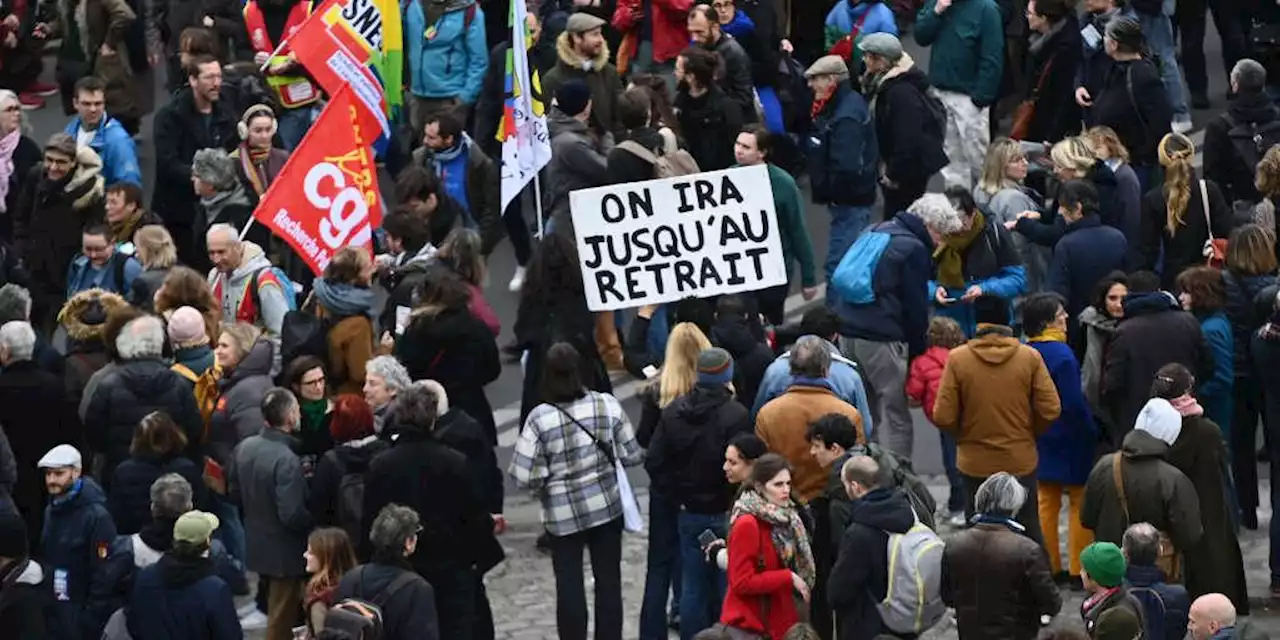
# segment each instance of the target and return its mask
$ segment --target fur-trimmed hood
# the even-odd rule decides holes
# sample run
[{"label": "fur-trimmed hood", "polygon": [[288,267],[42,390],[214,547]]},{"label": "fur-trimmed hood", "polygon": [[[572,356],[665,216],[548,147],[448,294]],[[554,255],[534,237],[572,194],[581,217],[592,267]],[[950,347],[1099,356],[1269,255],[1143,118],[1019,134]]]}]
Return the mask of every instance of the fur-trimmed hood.
[{"label": "fur-trimmed hood", "polygon": [[[62,308],[58,315],[57,322],[65,328],[68,336],[74,340],[82,342],[102,339],[106,328],[105,318],[112,313],[130,306],[119,294],[96,288],[76,293]],[[100,305],[104,320],[99,324],[88,324],[83,318],[85,313],[95,301]]]},{"label": "fur-trimmed hood", "polygon": [[72,204],[74,209],[83,209],[105,196],[105,180],[101,174],[103,166],[100,156],[88,146],[80,146],[77,150],[75,162],[76,166],[69,181],[65,185],[64,191],[74,196]]},{"label": "fur-trimmed hood", "polygon": [[[579,71],[586,70],[584,66],[588,61],[577,53],[573,48],[570,42],[570,34],[566,31],[559,35],[556,42],[557,55],[560,63]],[[590,71],[601,72],[608,63],[610,55],[610,49],[606,41],[596,56],[590,60]]]}]

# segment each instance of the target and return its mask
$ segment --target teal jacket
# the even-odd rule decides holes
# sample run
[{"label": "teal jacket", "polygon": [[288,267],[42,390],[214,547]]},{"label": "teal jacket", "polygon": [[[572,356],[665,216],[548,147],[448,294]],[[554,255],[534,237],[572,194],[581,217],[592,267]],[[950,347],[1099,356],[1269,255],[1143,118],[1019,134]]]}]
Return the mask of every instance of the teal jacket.
[{"label": "teal jacket", "polygon": [[790,275],[793,261],[799,262],[802,287],[816,287],[815,264],[813,248],[806,224],[804,200],[794,178],[784,170],[770,163],[766,163],[772,188],[777,219],[781,235],[784,263]]},{"label": "teal jacket", "polygon": [[936,0],[928,0],[919,12],[915,29],[915,38],[920,45],[931,47],[929,78],[935,88],[966,94],[981,107],[989,106],[997,99],[1003,71],[1004,51],[1004,32],[1002,14],[995,0],[954,0],[953,4],[940,15],[935,13]]}]

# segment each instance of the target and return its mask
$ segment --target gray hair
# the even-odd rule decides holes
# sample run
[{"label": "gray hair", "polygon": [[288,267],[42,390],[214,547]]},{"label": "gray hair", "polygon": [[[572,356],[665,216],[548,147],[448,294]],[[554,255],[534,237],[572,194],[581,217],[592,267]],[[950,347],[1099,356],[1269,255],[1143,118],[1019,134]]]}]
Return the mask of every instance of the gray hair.
[{"label": "gray hair", "polygon": [[[20,106],[20,100],[18,94],[8,89],[0,89],[0,106],[3,106],[8,101]],[[19,109],[20,116],[19,129],[23,135],[29,135],[31,130],[30,124],[25,110]]]},{"label": "gray hair", "polygon": [[366,364],[366,375],[371,374],[382,378],[388,389],[397,392],[401,391],[411,386],[412,381],[405,367],[393,356],[382,355],[369,360]]},{"label": "gray hair", "polygon": [[371,525],[369,539],[376,555],[383,555],[390,554],[397,556],[403,555],[403,549],[406,541],[417,534],[420,524],[419,514],[411,508],[395,504],[391,504],[382,508]]},{"label": "gray hair", "polygon": [[923,222],[925,226],[942,235],[948,235],[960,232],[964,225],[964,216],[951,202],[944,194],[929,193],[916,200],[907,209],[907,213],[915,216]]},{"label": "gray hair", "polygon": [[0,347],[7,350],[11,361],[28,361],[33,358],[36,336],[30,322],[19,320],[5,322],[0,328]]},{"label": "gray hair", "polygon": [[175,473],[167,473],[155,480],[150,488],[150,498],[152,517],[158,520],[175,518],[193,509],[193,488],[185,478]]},{"label": "gray hair", "polygon": [[206,233],[206,240],[211,239],[220,234],[225,234],[231,243],[235,245],[240,243],[239,232],[233,225],[226,223],[215,223],[209,227]]},{"label": "gray hair", "polygon": [[1132,525],[1124,532],[1122,542],[1122,549],[1129,564],[1133,566],[1154,566],[1159,557],[1160,549],[1160,540],[1158,531],[1151,523],[1141,522]]},{"label": "gray hair", "polygon": [[1007,517],[1012,517],[1017,514],[1024,504],[1027,497],[1027,491],[1014,476],[1006,472],[1000,472],[988,477],[979,487],[974,498],[975,512]]},{"label": "gray hair", "polygon": [[1240,60],[1235,64],[1230,73],[1230,82],[1235,85],[1235,89],[1242,93],[1261,93],[1266,86],[1267,74],[1265,67],[1255,60],[1245,58]]},{"label": "gray hair", "polygon": [[194,154],[191,165],[192,169],[192,175],[220,192],[231,191],[236,188],[238,181],[235,162],[225,150],[214,148],[199,149]]},{"label": "gray hair", "polygon": [[10,283],[0,287],[0,322],[29,319],[32,306],[32,298],[30,293],[25,287]]},{"label": "gray hair", "polygon": [[822,378],[828,375],[832,360],[827,341],[820,337],[812,335],[806,335],[798,339],[790,354],[790,371],[793,376],[803,376],[817,378]]},{"label": "gray hair", "polygon": [[413,386],[424,388],[435,395],[437,403],[437,415],[442,416],[449,411],[449,402],[446,390],[439,382],[429,379],[414,381]]},{"label": "gray hair", "polygon": [[160,319],[154,316],[143,316],[130,321],[126,324],[116,339],[115,346],[122,360],[134,360],[148,358],[161,358],[166,339],[164,327]]}]

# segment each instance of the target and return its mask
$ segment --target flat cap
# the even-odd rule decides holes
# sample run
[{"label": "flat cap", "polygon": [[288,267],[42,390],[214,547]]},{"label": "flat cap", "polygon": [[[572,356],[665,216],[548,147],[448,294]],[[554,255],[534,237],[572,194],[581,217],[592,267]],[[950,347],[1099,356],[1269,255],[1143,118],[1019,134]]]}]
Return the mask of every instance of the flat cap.
[{"label": "flat cap", "polygon": [[845,78],[849,76],[849,69],[844,59],[839,56],[833,55],[828,55],[820,58],[811,65],[805,72],[805,78],[811,78],[816,76],[833,75]]}]

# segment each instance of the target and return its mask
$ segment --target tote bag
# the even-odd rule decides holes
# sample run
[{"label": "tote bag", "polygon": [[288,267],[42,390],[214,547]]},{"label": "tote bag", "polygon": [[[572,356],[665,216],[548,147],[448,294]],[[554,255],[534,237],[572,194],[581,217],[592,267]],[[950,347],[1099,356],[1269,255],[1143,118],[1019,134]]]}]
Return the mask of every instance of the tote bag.
[{"label": "tote bag", "polygon": [[614,468],[623,514],[624,527],[627,532],[637,533],[644,530],[644,522],[623,464],[614,454],[611,447],[603,442],[574,417],[558,405],[552,405],[589,437]]}]

